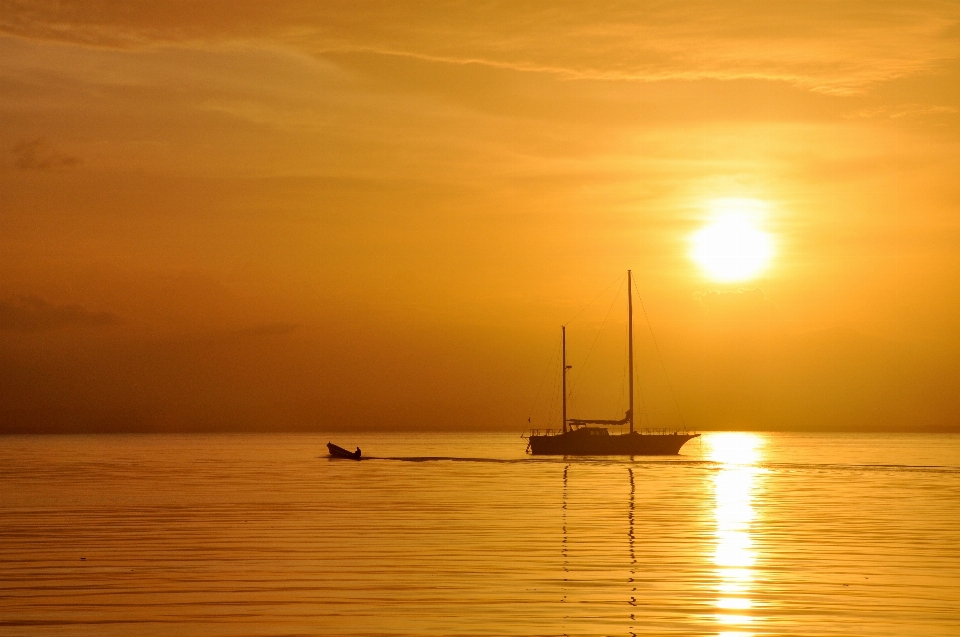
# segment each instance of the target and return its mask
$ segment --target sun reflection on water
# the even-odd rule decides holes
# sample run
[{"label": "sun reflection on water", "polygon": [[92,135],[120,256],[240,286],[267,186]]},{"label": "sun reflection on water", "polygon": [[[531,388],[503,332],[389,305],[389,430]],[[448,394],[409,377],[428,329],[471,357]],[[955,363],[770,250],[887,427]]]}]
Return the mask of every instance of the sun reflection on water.
[{"label": "sun reflection on water", "polygon": [[[763,470],[753,465],[762,458],[763,437],[748,433],[719,433],[711,436],[705,441],[709,446],[708,458],[722,465],[714,478],[716,539],[714,561],[718,578],[716,608],[716,621],[723,625],[749,625],[756,617],[749,613],[754,607],[750,596],[753,582],[752,568],[756,561],[756,553],[752,545],[751,526],[756,516],[751,497],[756,487],[756,477]],[[753,633],[721,631],[720,637],[747,637]]]}]

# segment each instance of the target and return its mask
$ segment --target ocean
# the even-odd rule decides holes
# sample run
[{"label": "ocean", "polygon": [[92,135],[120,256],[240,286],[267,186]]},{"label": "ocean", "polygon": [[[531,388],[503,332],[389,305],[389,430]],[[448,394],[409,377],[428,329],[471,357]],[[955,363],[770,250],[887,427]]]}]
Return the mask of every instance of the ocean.
[{"label": "ocean", "polygon": [[[706,433],[675,457],[595,458],[530,457],[517,434],[365,434],[0,436],[0,635],[161,635],[168,636],[311,635],[715,635],[726,637],[757,635],[960,635],[960,435],[748,433]],[[367,461],[329,460],[324,445],[329,440],[351,449],[360,446]]]}]

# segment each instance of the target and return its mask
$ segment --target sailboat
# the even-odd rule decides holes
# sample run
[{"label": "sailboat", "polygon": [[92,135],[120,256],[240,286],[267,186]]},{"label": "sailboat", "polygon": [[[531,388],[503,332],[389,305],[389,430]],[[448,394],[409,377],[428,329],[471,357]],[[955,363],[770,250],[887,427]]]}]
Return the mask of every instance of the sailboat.
[{"label": "sailboat", "polygon": [[[561,430],[532,431],[528,438],[528,452],[535,455],[556,455],[579,456],[606,455],[677,455],[681,447],[688,441],[701,435],[684,431],[649,433],[635,431],[634,410],[634,361],[632,283],[632,271],[627,270],[628,324],[629,405],[624,418],[619,420],[567,418],[567,372],[571,367],[566,364],[566,344],[565,325],[561,329],[562,406],[561,410],[562,426]],[[629,433],[611,434],[606,427],[629,425]]]}]

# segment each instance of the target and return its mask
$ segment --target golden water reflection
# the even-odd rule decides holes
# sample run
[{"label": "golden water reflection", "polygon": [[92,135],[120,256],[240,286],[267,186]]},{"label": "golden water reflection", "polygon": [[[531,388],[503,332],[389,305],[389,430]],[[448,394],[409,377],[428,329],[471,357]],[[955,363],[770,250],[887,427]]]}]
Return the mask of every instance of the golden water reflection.
[{"label": "golden water reflection", "polygon": [[[756,516],[753,504],[753,494],[757,485],[757,476],[764,470],[754,465],[762,459],[763,438],[757,434],[745,433],[718,433],[707,437],[709,459],[723,464],[714,478],[716,541],[714,556],[717,578],[716,620],[724,627],[748,628],[756,618],[751,597],[754,576],[752,568],[757,560],[751,536],[751,528]],[[722,630],[719,637],[749,637],[752,632]]]}]

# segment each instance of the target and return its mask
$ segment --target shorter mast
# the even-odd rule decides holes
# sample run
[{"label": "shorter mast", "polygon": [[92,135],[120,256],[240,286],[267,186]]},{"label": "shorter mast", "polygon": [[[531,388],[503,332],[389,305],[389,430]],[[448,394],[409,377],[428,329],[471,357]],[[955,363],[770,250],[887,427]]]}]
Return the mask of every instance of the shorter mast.
[{"label": "shorter mast", "polygon": [[563,433],[567,433],[567,426],[566,403],[567,398],[566,381],[566,374],[568,367],[566,363],[565,336],[565,326],[561,326],[562,334],[561,342],[562,354],[562,429]]},{"label": "shorter mast", "polygon": [[632,293],[632,273],[629,269],[627,281],[628,285],[628,341],[629,389],[629,430],[631,434],[634,433],[634,355],[633,332],[633,316]]}]

